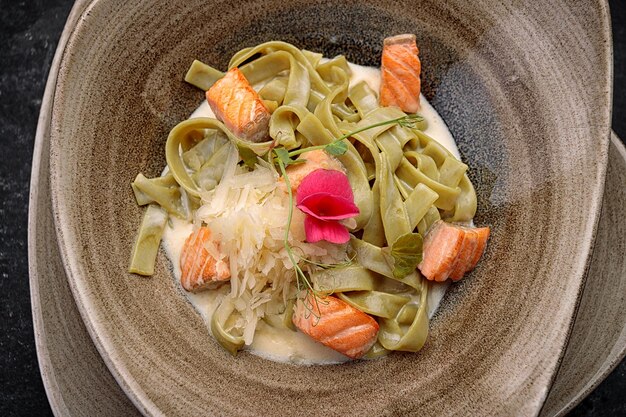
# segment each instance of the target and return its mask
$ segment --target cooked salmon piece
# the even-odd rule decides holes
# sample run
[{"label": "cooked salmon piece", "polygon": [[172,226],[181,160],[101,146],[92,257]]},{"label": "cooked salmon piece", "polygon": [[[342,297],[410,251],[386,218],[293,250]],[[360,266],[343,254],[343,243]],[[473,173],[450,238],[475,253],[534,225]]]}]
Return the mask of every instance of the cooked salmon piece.
[{"label": "cooked salmon piece", "polygon": [[472,270],[477,264],[485,249],[490,232],[488,227],[472,228],[452,224],[439,220],[432,225],[424,240],[423,249],[423,260],[418,266],[421,272],[427,279],[435,281],[444,281],[449,278],[456,281],[460,280],[464,274]]},{"label": "cooked salmon piece", "polygon": [[427,279],[437,281],[445,281],[449,276],[453,269],[455,261],[459,255],[464,242],[465,232],[461,229],[442,221],[437,221],[431,227],[424,239],[423,248],[423,259],[418,267],[422,273]]},{"label": "cooked salmon piece", "polygon": [[473,254],[470,258],[469,263],[467,267],[466,272],[468,272],[474,269],[478,263],[484,252],[490,235],[490,227],[482,227],[473,229],[477,235],[477,244],[474,250]]},{"label": "cooked salmon piece", "polygon": [[234,135],[251,142],[261,142],[267,140],[269,133],[269,127],[270,113],[258,94],[251,86],[241,71],[237,68],[232,68],[206,92],[207,100],[217,119],[221,120]]},{"label": "cooked salmon piece", "polygon": [[408,113],[416,113],[420,108],[420,80],[421,64],[418,56],[419,52],[416,43],[416,37],[412,34],[404,34],[386,38],[384,42],[381,63],[381,82],[379,100],[380,106],[395,106]]},{"label": "cooked salmon piece", "polygon": [[182,249],[180,260],[181,276],[181,284],[185,290],[192,292],[196,292],[217,287],[230,279],[230,269],[225,261],[212,256],[207,249],[207,245],[210,241],[211,235],[211,230],[207,227],[201,227],[187,238]]},{"label": "cooked salmon piece", "polygon": [[466,271],[468,266],[473,258],[478,245],[477,232],[472,229],[467,229],[463,236],[463,241],[458,255],[454,262],[449,276],[452,280],[456,281],[462,278]]},{"label": "cooked salmon piece", "polygon": [[[323,150],[315,150],[301,154],[300,154],[297,160],[304,160],[306,162],[289,165],[286,170],[290,183],[292,191],[295,193],[303,179],[309,174],[318,169],[335,170],[340,171],[345,173],[345,168],[341,162]],[[284,179],[282,176],[279,180],[284,188]]]},{"label": "cooked salmon piece", "polygon": [[315,300],[311,294],[303,300],[297,300],[292,320],[295,326],[301,331],[317,341],[353,359],[357,359],[363,356],[376,342],[379,328],[378,322],[370,316],[335,297],[329,296]]}]

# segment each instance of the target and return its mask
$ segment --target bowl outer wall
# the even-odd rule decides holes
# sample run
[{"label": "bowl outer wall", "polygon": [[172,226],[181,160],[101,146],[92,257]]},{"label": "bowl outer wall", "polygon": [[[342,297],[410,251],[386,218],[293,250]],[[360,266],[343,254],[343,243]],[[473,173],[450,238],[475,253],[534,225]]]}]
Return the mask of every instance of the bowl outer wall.
[{"label": "bowl outer wall", "polygon": [[91,0],[77,0],[68,16],[64,30],[59,40],[50,69],[39,115],[33,155],[29,200],[28,235],[29,282],[34,332],[38,363],[44,388],[54,416],[87,415],[91,416],[132,415],[141,415],[117,385],[98,353],[87,333],[71,294],[59,253],[51,208],[49,180],[49,140],[51,125],[51,111],[60,61],[67,41],[74,26]]}]

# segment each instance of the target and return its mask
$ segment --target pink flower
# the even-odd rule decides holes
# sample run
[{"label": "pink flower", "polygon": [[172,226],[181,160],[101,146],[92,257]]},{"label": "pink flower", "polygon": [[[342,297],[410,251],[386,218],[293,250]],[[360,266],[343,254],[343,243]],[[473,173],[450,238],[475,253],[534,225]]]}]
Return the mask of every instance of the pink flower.
[{"label": "pink flower", "polygon": [[354,201],[354,196],[347,176],[342,172],[334,170],[317,169],[306,176],[302,181],[297,190],[296,206],[307,215],[304,223],[307,242],[316,242],[322,240],[340,244],[348,242],[350,238],[348,230],[338,221],[357,216],[360,212]]}]

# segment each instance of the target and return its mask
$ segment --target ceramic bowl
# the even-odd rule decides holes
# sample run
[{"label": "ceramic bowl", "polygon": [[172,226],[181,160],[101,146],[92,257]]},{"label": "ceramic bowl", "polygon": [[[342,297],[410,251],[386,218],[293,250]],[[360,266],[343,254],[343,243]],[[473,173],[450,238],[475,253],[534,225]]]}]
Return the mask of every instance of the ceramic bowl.
[{"label": "ceramic bowl", "polygon": [[[504,5],[497,1],[459,2],[370,1],[364,2],[253,1],[244,4],[225,2],[112,1],[98,0],[90,4],[72,32],[63,55],[53,103],[50,154],[50,175],[53,212],[61,256],[76,303],[92,339],[116,380],[141,412],[148,415],[229,415],[391,414],[533,415],[540,411],[565,348],[591,253],[606,171],[610,113],[611,45],[607,4],[597,1]],[[429,341],[419,354],[395,354],[381,360],[330,366],[303,367],[269,362],[246,353],[232,358],[209,335],[203,321],[178,290],[164,254],[158,256],[155,276],[147,279],[126,274],[129,256],[142,212],[135,204],[129,184],[138,172],[156,176],[165,164],[163,148],[168,131],[198,106],[203,94],[181,80],[194,57],[222,68],[237,49],[276,38],[332,56],[341,53],[356,63],[376,65],[384,36],[406,32],[416,33],[422,54],[424,93],[448,124],[470,169],[480,202],[476,222],[493,227],[490,245],[478,269],[449,292],[431,326]]]}]

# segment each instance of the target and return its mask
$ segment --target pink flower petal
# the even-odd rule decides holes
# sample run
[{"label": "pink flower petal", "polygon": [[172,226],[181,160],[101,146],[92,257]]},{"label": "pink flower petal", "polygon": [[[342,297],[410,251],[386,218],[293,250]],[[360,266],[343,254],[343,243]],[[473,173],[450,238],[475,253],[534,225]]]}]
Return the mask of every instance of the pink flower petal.
[{"label": "pink flower petal", "polygon": [[350,218],[358,215],[360,211],[353,201],[340,197],[323,193],[319,193],[309,195],[301,200],[297,207],[302,211],[320,220],[340,220]]},{"label": "pink flower petal", "polygon": [[306,216],[304,223],[307,241],[313,243],[321,240],[325,240],[332,243],[341,244],[348,242],[350,238],[349,232],[347,230],[344,226],[337,222],[320,220],[310,216]]},{"label": "pink flower petal", "polygon": [[297,196],[296,200],[297,204],[301,204],[301,201],[309,195],[321,193],[343,198],[350,201],[354,200],[353,193],[347,176],[342,172],[334,170],[317,169],[306,176],[300,184],[297,190]]}]

